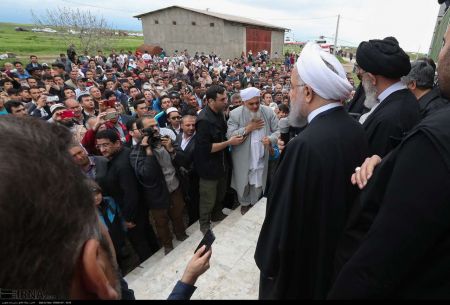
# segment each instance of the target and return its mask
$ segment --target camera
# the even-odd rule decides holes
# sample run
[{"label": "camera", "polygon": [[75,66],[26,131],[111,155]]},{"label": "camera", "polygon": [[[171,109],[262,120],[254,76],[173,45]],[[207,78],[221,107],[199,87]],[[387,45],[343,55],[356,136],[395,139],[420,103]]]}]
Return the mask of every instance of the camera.
[{"label": "camera", "polygon": [[141,130],[144,136],[148,136],[148,142],[151,148],[156,148],[160,146],[161,144],[161,135],[155,133],[157,132],[151,127],[149,127]]}]

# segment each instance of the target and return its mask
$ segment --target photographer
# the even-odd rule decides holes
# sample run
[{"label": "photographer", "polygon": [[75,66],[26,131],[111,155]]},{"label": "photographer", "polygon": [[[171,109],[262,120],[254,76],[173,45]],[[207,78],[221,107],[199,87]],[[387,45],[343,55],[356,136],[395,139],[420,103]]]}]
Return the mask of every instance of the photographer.
[{"label": "photographer", "polygon": [[137,120],[136,127],[141,131],[141,138],[139,144],[134,146],[130,156],[130,162],[143,189],[144,199],[155,221],[155,227],[159,239],[164,247],[166,255],[173,249],[172,238],[172,234],[169,228],[169,217],[172,222],[173,229],[177,239],[183,241],[188,237],[185,232],[185,226],[183,220],[183,211],[185,204],[180,186],[180,182],[176,176],[176,172],[172,162],[176,153],[170,138],[166,137],[161,137],[159,128],[155,119],[150,116],[146,116]]}]

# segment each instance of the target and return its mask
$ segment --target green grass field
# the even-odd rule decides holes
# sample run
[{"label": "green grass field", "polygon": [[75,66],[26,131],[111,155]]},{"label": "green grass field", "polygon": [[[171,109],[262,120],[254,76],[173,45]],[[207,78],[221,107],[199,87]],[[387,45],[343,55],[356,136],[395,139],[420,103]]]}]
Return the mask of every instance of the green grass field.
[{"label": "green grass field", "polygon": [[[51,59],[55,58],[61,53],[66,53],[69,44],[64,40],[62,36],[56,33],[26,32],[15,31],[15,27],[22,27],[28,29],[33,28],[33,25],[6,23],[0,23],[0,54],[7,53],[13,53],[20,59],[27,59],[29,55],[33,54],[36,55],[42,59]],[[143,37],[116,37],[112,44],[117,51],[121,49],[134,51],[137,47],[143,43]],[[108,54],[111,50],[103,50],[104,54]]]}]

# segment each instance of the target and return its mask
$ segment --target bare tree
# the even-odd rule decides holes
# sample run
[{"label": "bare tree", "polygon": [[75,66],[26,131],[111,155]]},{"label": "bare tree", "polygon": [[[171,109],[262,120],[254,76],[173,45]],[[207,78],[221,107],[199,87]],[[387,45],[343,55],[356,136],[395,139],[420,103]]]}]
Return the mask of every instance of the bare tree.
[{"label": "bare tree", "polygon": [[39,26],[50,26],[58,30],[58,34],[62,36],[68,45],[74,45],[78,47],[83,51],[91,52],[111,47],[115,38],[114,36],[115,32],[110,24],[106,21],[104,17],[93,14],[89,11],[82,10],[63,7],[63,8],[58,7],[54,9],[47,9],[45,13],[40,16],[38,16],[31,11],[35,24]]}]

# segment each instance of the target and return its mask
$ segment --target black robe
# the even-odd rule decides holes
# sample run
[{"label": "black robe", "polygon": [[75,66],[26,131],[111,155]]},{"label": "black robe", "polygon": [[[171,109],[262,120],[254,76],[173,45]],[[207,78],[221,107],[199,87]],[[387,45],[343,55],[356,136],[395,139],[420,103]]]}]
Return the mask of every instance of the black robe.
[{"label": "black robe", "polygon": [[450,298],[450,168],[450,106],[432,114],[422,121],[398,147],[389,154],[375,170],[373,176],[365,189],[361,192],[359,204],[355,206],[337,252],[337,269],[342,267],[328,297],[338,299],[358,299],[379,298],[388,299],[401,298],[406,299],[431,298],[446,299]]},{"label": "black robe", "polygon": [[[260,298],[277,299],[324,299],[331,284],[336,246],[345,226],[357,189],[351,185],[350,178],[356,166],[360,165],[367,155],[367,142],[361,125],[349,116],[342,106],[319,114],[304,130],[287,145],[275,174],[268,196],[266,215],[256,248],[255,261],[261,272]],[[264,279],[274,277],[270,288],[265,286]]]},{"label": "black robe", "polygon": [[366,132],[369,143],[369,149],[370,155],[378,155],[382,158],[388,154],[395,146],[399,144],[401,140],[420,120],[419,108],[417,100],[413,94],[408,89],[404,89],[395,92],[388,96],[367,118],[363,125]]},{"label": "black robe", "polygon": [[419,99],[419,105],[421,117],[423,118],[447,105],[448,105],[449,101],[441,97],[440,90],[438,87],[436,87],[426,94]]},{"label": "black robe", "polygon": [[366,106],[365,108],[364,102],[366,97],[364,89],[361,83],[360,83],[355,92],[355,94],[351,101],[350,101],[345,105],[345,109],[350,113],[357,114],[361,115],[368,112],[369,110]]}]

